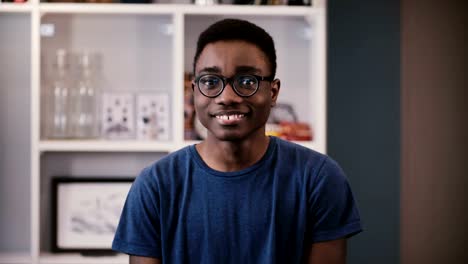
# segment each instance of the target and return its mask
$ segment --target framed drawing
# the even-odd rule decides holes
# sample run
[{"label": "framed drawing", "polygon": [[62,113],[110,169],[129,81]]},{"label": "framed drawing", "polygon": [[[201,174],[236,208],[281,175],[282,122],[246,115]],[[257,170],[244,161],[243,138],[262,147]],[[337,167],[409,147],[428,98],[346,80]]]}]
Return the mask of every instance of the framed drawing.
[{"label": "framed drawing", "polygon": [[81,178],[57,177],[52,181],[53,187],[52,198],[53,202],[52,223],[53,221],[52,248],[54,252],[80,252],[84,253],[111,252],[111,245],[119,220],[127,194],[134,178]]},{"label": "framed drawing", "polygon": [[131,93],[106,93],[102,95],[102,113],[101,117],[102,129],[102,134],[104,138],[111,139],[132,139],[135,137],[134,104],[134,95]]},{"label": "framed drawing", "polygon": [[143,93],[137,94],[137,139],[144,140],[159,140],[164,141],[169,140],[170,134],[170,99],[168,93],[160,92],[158,93]]}]

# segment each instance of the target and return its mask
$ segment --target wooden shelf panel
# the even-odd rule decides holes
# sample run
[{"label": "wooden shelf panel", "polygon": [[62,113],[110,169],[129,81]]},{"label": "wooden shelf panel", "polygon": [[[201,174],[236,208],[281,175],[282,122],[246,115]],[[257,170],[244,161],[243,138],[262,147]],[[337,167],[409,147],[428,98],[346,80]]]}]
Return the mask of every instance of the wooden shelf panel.
[{"label": "wooden shelf panel", "polygon": [[112,14],[168,14],[207,15],[270,15],[293,16],[306,16],[315,12],[317,8],[306,6],[263,6],[241,5],[220,5],[202,6],[186,4],[86,4],[64,3],[40,3],[39,10],[44,13],[89,13]]},{"label": "wooden shelf panel", "polygon": [[26,253],[0,253],[0,263],[17,264],[23,264],[30,263],[32,262],[32,258],[30,254]]},{"label": "wooden shelf panel", "polygon": [[175,143],[169,142],[144,141],[128,140],[121,140],[117,141],[105,140],[49,140],[45,141],[40,141],[39,146],[39,151],[44,152],[169,152],[174,150]]},{"label": "wooden shelf panel", "polygon": [[46,253],[48,254],[41,254],[39,258],[39,263],[42,264],[121,264],[128,263],[129,259],[127,255],[120,254],[113,256],[84,256],[80,254],[73,253],[67,254],[63,253],[59,254]]},{"label": "wooden shelf panel", "polygon": [[31,4],[27,3],[1,3],[0,1],[0,13],[28,13],[32,11],[33,9]]}]

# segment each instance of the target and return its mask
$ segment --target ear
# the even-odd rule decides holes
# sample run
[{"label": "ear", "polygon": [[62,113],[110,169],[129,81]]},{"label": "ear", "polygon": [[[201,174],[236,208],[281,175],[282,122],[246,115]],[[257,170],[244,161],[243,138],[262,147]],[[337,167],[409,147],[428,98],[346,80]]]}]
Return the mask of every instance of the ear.
[{"label": "ear", "polygon": [[276,103],[279,93],[281,84],[279,79],[276,79],[271,82],[271,107],[273,107],[277,104]]}]

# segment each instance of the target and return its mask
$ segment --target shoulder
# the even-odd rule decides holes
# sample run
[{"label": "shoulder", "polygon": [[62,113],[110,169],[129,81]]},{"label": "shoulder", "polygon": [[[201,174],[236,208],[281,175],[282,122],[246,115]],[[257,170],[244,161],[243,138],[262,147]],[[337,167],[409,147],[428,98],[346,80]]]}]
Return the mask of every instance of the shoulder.
[{"label": "shoulder", "polygon": [[346,181],[346,176],[338,163],[334,159],[327,155],[301,145],[278,138],[275,138],[276,142],[275,157],[276,155],[276,163],[288,168],[292,172],[298,172],[299,174],[310,187],[316,186],[318,182],[323,181],[339,182]]},{"label": "shoulder", "polygon": [[188,146],[174,152],[170,153],[156,161],[151,164],[143,169],[138,176],[135,182],[139,184],[148,185],[154,185],[155,183],[168,181],[175,180],[175,176],[181,175],[181,171],[185,170],[188,166],[188,164],[191,160],[190,155],[191,157],[190,148],[193,146]]},{"label": "shoulder", "polygon": [[161,167],[173,165],[176,163],[186,162],[184,161],[190,160],[191,153],[190,149],[194,146],[187,146],[185,147],[180,149],[176,151],[170,153],[160,159],[151,165],[154,167]]},{"label": "shoulder", "polygon": [[296,153],[300,155],[314,156],[319,157],[323,157],[327,156],[323,154],[314,150],[301,145],[294,142],[289,141],[279,138],[275,137],[271,137],[276,143],[278,150],[285,152],[287,152],[287,154]]},{"label": "shoulder", "polygon": [[278,162],[285,163],[286,160],[289,164],[293,164],[296,166],[310,168],[312,167],[316,170],[320,168],[326,161],[326,160],[330,158],[326,155],[306,147],[293,142],[287,141],[279,138],[273,137],[276,142],[276,146],[275,153],[279,158]]}]

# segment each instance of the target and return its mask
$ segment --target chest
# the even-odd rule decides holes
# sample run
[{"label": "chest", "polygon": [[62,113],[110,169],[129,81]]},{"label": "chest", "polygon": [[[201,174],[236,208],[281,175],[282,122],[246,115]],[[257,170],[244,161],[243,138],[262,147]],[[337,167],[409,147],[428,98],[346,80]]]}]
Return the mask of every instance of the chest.
[{"label": "chest", "polygon": [[261,236],[279,228],[287,228],[292,225],[296,226],[302,222],[306,216],[306,200],[307,195],[300,183],[294,176],[287,172],[279,173],[260,173],[230,178],[224,178],[202,173],[194,174],[176,188],[171,189],[174,193],[167,196],[172,198],[163,205],[162,211],[166,214],[161,219],[169,230],[178,230],[182,232],[190,230],[191,235],[200,236],[218,234],[236,240],[238,236]]},{"label": "chest", "polygon": [[[171,188],[166,188],[165,197],[160,206],[160,216],[163,247],[173,254],[173,248],[186,252],[190,256],[195,256],[206,263],[223,263],[227,255],[235,263],[246,263],[246,259],[255,259],[254,263],[269,263],[282,254],[291,254],[296,256],[295,252],[300,250],[307,223],[307,194],[303,185],[296,177],[288,172],[278,173],[258,173],[229,178],[222,178],[203,173],[193,173],[182,182]],[[213,260],[207,262],[207,258]]]}]

